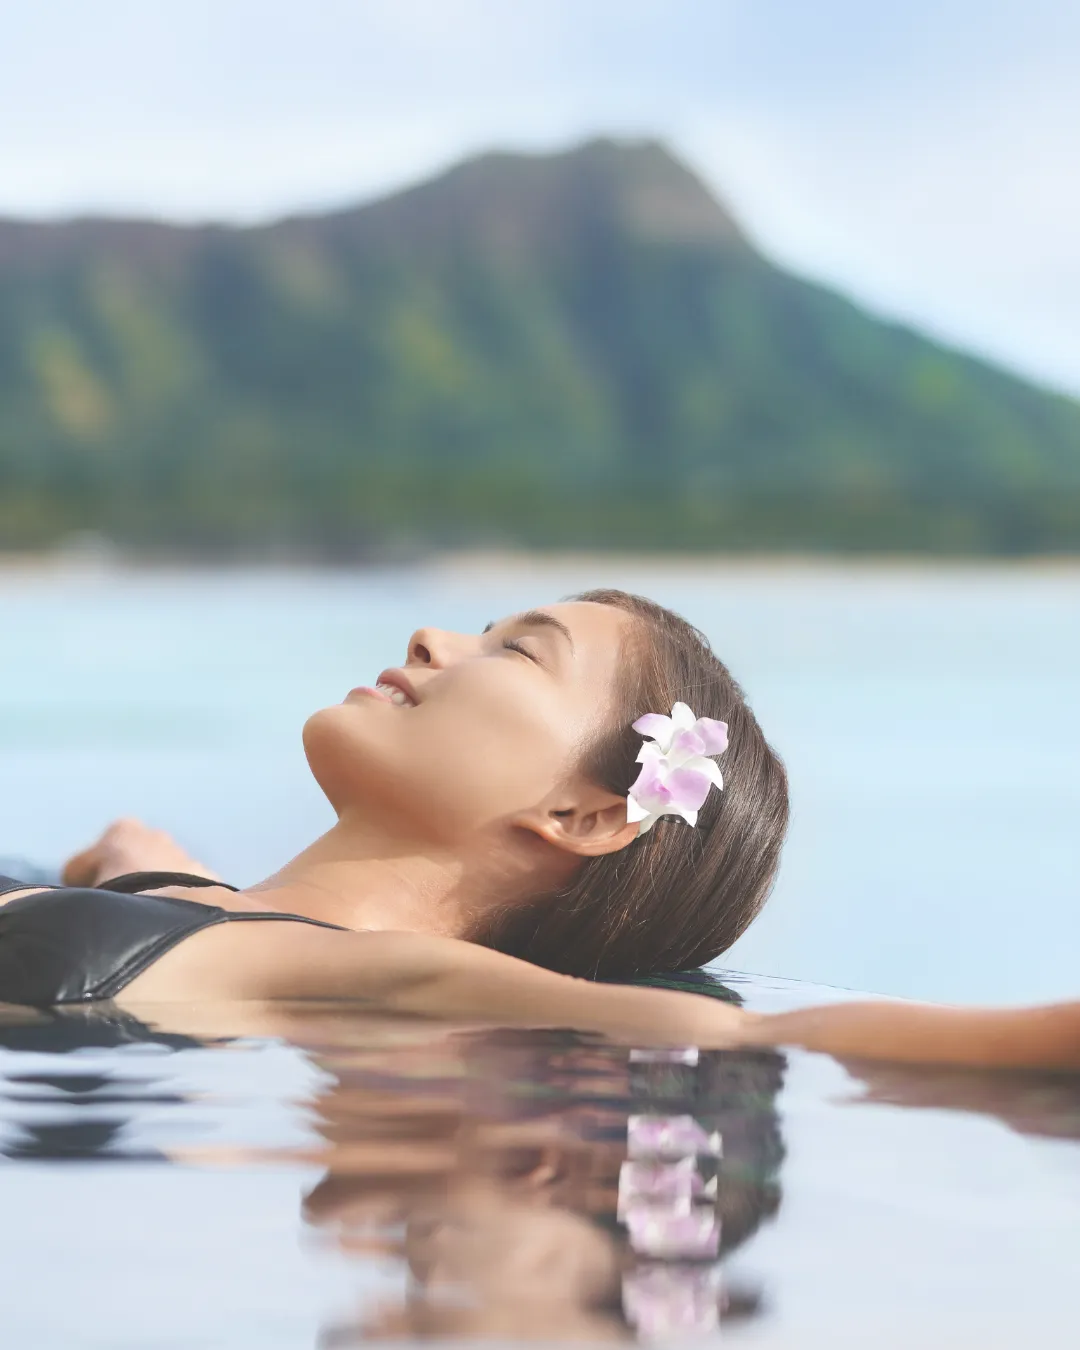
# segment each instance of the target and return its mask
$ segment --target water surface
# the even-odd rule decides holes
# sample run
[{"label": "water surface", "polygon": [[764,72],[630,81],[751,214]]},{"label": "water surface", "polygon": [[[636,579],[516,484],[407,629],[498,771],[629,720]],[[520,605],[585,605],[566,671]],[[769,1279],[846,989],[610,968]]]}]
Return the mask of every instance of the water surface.
[{"label": "water surface", "polygon": [[[655,1063],[630,1048],[571,1033],[468,1030],[367,1018],[343,1008],[281,1009],[265,1014],[239,1008],[178,1012],[159,1028],[70,1014],[61,1020],[7,1015],[0,1029],[0,1323],[4,1344],[44,1350],[305,1350],[386,1340],[715,1343],[792,1347],[1066,1347],[1075,1344],[1075,1269],[1080,1239],[1080,1079],[844,1067],[818,1055],[704,1051],[694,1063]],[[776,1008],[833,996],[821,989],[734,978],[729,982],[753,1007]]]}]

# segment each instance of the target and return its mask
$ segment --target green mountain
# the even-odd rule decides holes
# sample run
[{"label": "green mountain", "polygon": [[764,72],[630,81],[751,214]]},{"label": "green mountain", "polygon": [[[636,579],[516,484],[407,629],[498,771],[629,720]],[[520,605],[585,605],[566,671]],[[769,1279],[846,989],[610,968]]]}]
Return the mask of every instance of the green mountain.
[{"label": "green mountain", "polygon": [[0,548],[33,547],[88,528],[134,546],[210,552],[288,550],[352,558],[390,547],[486,542],[628,548],[820,548],[1008,552],[1080,548],[1080,405],[870,315],[845,299],[772,266],[695,176],[659,144],[598,142],[549,158],[494,153],[459,165],[437,179],[368,206],[246,229],[87,219],[58,224],[0,222]]}]

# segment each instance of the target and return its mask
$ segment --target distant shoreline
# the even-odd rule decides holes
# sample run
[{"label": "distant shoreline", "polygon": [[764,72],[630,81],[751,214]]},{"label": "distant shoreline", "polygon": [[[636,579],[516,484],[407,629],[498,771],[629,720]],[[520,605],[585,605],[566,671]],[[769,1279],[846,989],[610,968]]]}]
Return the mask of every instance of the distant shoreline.
[{"label": "distant shoreline", "polygon": [[0,554],[0,576],[7,579],[19,576],[80,575],[279,573],[373,574],[391,571],[412,571],[462,577],[498,572],[505,575],[591,568],[604,572],[644,567],[653,572],[737,574],[791,572],[911,574],[926,573],[1080,573],[1080,555],[1043,554],[1017,557],[888,553],[773,553],[625,552],[497,548],[441,551],[419,556],[336,562],[300,557],[195,558],[133,555],[121,552],[87,553],[63,550]]},{"label": "distant shoreline", "polygon": [[920,571],[1080,571],[1080,555],[1035,555],[1019,558],[908,554],[810,553],[630,553],[574,551],[538,552],[507,550],[473,550],[436,555],[438,570],[462,574],[497,569],[504,572],[560,567],[606,566],[612,568],[643,567],[658,571],[779,572],[814,570],[827,572],[879,571],[883,572]]}]

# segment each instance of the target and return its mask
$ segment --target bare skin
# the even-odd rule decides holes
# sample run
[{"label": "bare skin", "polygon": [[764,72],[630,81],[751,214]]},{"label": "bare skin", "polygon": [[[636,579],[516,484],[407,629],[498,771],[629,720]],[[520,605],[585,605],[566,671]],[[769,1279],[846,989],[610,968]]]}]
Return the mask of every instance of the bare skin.
[{"label": "bare skin", "polygon": [[[753,1015],[701,997],[668,991],[600,985],[555,974],[477,946],[466,939],[485,913],[566,883],[583,859],[626,848],[638,832],[626,819],[626,798],[595,785],[576,770],[581,748],[608,712],[629,621],[621,611],[595,603],[570,603],[506,619],[481,636],[420,629],[410,641],[406,664],[380,677],[391,695],[363,688],[308,720],[304,740],[310,768],[339,817],[332,829],[268,879],[237,894],[223,888],[168,891],[236,911],[281,911],[340,925],[346,932],[277,922],[220,925],[197,932],[167,953],[127,986],[118,1002],[146,1016],[163,1005],[352,999],[375,1011],[519,1025],[571,1025],[643,1044],[693,1043],[705,1046],[798,1044],[844,1056],[947,1063],[1080,1068],[1080,1003],[1045,1009],[985,1012],[894,1004],[845,1005],[771,1017]],[[65,881],[89,886],[131,870],[183,870],[213,877],[167,836],[126,820],[68,863]]]}]

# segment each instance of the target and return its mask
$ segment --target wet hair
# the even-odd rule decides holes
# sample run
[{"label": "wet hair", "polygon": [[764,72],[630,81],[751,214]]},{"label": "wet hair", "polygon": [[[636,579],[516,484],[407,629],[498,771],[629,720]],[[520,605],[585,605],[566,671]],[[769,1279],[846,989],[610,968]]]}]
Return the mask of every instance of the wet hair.
[{"label": "wet hair", "polygon": [[647,712],[668,712],[676,701],[686,702],[697,715],[725,721],[729,728],[729,750],[719,759],[725,784],[723,792],[711,791],[693,829],[677,818],[662,818],[650,831],[616,853],[585,861],[568,886],[497,912],[477,941],[561,973],[609,981],[690,969],[711,961],[731,946],[759,912],[774,882],[789,816],[787,779],[783,764],[766,739],[739,686],[701,632],[677,614],[645,598],[617,590],[590,590],[570,598],[619,608],[633,620],[622,654],[622,669],[605,730],[583,749],[583,770],[591,780],[622,796],[634,781],[642,738],[631,723]]}]

